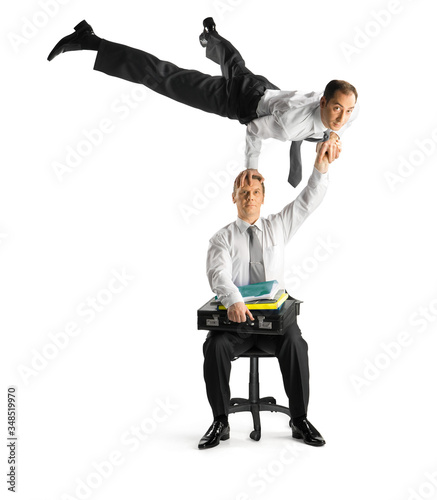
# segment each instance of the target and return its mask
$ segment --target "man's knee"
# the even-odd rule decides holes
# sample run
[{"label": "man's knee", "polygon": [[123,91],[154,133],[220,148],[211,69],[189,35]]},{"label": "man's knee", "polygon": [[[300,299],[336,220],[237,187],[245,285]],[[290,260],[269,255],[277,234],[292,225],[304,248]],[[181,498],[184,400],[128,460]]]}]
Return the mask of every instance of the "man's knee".
[{"label": "man's knee", "polygon": [[302,345],[307,346],[307,342],[303,339],[301,331],[296,321],[295,321],[284,331],[284,344],[295,345]]},{"label": "man's knee", "polygon": [[228,332],[210,332],[207,337],[204,344],[203,349],[204,355],[205,357],[213,355],[214,356],[228,355],[230,357],[232,356],[233,348],[233,343]]}]

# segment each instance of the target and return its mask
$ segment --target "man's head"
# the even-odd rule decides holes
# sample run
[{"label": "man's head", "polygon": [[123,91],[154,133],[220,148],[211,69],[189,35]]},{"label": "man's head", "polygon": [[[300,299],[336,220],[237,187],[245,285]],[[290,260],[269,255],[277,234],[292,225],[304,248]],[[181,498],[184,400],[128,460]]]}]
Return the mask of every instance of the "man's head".
[{"label": "man's head", "polygon": [[261,207],[264,202],[265,188],[264,184],[259,176],[255,175],[252,178],[252,182],[249,186],[247,177],[246,177],[244,186],[240,187],[238,177],[234,183],[234,189],[232,195],[233,202],[237,205],[238,217],[243,220],[251,224],[253,224],[260,216]]},{"label": "man's head", "polygon": [[350,117],[355,106],[358,96],[358,94],[354,86],[343,80],[333,80],[327,84],[320,102],[321,118],[324,126],[336,132],[339,130],[346,124]]}]

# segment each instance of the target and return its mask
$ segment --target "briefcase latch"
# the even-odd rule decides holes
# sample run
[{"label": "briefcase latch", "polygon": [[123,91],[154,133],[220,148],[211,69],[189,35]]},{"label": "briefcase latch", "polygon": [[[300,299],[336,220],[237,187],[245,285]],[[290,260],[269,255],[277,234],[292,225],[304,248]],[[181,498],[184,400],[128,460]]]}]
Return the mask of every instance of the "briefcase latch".
[{"label": "briefcase latch", "polygon": [[265,316],[258,316],[259,326],[260,329],[272,329],[272,322],[264,322]]},{"label": "briefcase latch", "polygon": [[219,315],[214,315],[213,313],[213,318],[211,319],[206,319],[206,326],[219,326]]}]

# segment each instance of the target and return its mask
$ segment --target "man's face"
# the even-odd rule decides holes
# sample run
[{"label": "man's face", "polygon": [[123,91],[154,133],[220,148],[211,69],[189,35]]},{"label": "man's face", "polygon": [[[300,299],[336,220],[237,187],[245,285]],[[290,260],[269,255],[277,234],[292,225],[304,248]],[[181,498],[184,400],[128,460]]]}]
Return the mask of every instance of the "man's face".
[{"label": "man's face", "polygon": [[327,102],[325,97],[322,97],[320,101],[321,117],[324,126],[334,131],[338,131],[346,124],[350,117],[356,103],[355,95],[353,93],[345,94],[340,91],[336,91],[333,97]]},{"label": "man's face", "polygon": [[237,205],[237,209],[239,218],[248,223],[252,224],[259,218],[260,214],[261,206],[264,202],[264,198],[263,189],[260,181],[252,178],[252,184],[250,187],[247,183],[242,187],[238,187],[232,195],[233,201]]}]

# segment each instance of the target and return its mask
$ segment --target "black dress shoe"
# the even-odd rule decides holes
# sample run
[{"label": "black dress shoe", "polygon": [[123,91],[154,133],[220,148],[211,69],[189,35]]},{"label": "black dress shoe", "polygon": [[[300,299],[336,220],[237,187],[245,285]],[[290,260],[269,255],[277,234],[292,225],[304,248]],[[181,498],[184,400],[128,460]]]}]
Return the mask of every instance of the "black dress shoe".
[{"label": "black dress shoe", "polygon": [[84,20],[74,27],[75,32],[62,38],[55,46],[50,53],[47,59],[50,61],[58,55],[64,52],[70,51],[81,50],[87,48],[94,48],[92,42],[94,37],[96,41],[100,40],[93,31],[92,27]]},{"label": "black dress shoe", "polygon": [[201,46],[205,48],[207,46],[209,35],[212,31],[216,31],[216,26],[214,21],[212,17],[209,17],[203,20],[204,31],[200,34],[199,39]]},{"label": "black dress shoe", "polygon": [[229,425],[225,426],[222,422],[218,421],[214,421],[213,423],[199,442],[198,447],[200,449],[206,449],[214,447],[219,445],[220,441],[229,439],[230,435],[230,429]]},{"label": "black dress shoe", "polygon": [[323,446],[325,443],[325,441],[321,435],[317,430],[306,418],[300,421],[295,423],[292,422],[290,425],[292,429],[292,436],[297,439],[302,439],[307,444],[313,446]]}]

